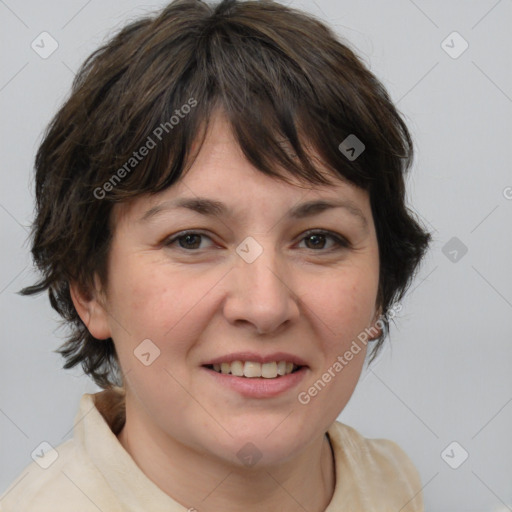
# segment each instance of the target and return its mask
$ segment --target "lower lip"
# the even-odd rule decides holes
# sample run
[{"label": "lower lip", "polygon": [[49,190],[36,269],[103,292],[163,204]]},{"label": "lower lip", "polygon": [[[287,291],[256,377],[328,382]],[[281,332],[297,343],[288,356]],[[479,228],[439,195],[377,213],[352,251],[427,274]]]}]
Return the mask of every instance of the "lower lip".
[{"label": "lower lip", "polygon": [[308,369],[307,367],[303,367],[293,373],[271,379],[261,378],[252,378],[240,377],[229,374],[222,374],[208,368],[203,367],[216,381],[218,383],[234,390],[243,396],[253,398],[269,398],[277,396],[290,390],[299,384],[304,378]]}]

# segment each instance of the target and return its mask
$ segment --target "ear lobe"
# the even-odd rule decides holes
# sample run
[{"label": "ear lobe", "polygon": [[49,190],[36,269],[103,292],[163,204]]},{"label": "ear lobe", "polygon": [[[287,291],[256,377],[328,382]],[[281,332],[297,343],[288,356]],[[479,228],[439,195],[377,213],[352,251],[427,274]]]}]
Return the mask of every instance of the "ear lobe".
[{"label": "ear lobe", "polygon": [[377,335],[370,339],[374,340],[380,337],[383,333],[383,322],[381,318],[382,316],[382,309],[379,307],[375,314],[370,330],[373,332],[378,331]]},{"label": "ear lobe", "polygon": [[[75,308],[82,321],[86,326],[92,336],[98,339],[107,339],[111,337],[110,327],[108,320],[108,314],[106,309],[100,298],[101,294],[97,288],[93,291],[82,289],[77,283],[73,282],[69,286],[71,298]],[[97,283],[96,277],[94,282]]]}]

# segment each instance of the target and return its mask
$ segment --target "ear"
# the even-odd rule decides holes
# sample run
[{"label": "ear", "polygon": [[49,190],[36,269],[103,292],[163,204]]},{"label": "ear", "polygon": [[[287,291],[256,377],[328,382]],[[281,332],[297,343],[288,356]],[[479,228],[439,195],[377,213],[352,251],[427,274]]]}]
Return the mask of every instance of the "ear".
[{"label": "ear", "polygon": [[372,324],[369,329],[372,333],[378,331],[376,335],[371,338],[371,340],[374,340],[378,338],[382,335],[382,325],[383,325],[381,317],[382,317],[382,308],[378,307],[373,318],[372,323]]},{"label": "ear", "polygon": [[99,285],[99,280],[95,274],[94,279],[94,290],[85,290],[75,282],[69,283],[70,293],[75,309],[92,336],[98,339],[107,339],[111,337],[109,321],[109,316],[104,301],[104,296]]}]

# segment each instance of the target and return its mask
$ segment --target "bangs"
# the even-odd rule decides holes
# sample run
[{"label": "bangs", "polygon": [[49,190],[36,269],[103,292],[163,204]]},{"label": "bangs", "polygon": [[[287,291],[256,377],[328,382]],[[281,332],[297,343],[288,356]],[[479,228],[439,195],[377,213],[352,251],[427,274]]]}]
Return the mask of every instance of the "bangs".
[{"label": "bangs", "polygon": [[[249,11],[242,16],[210,20],[196,39],[188,37],[186,43],[178,44],[176,34],[145,30],[135,42],[140,47],[122,74],[115,76],[102,100],[103,106],[112,101],[113,116],[103,116],[103,129],[98,131],[98,123],[94,123],[97,137],[94,144],[104,145],[105,159],[91,166],[99,170],[92,189],[102,188],[106,201],[120,202],[145,193],[156,193],[173,185],[192,164],[204,141],[212,116],[219,112],[225,116],[244,155],[255,168],[268,175],[290,183],[289,177],[306,184],[328,185],[335,183],[328,176],[347,181],[367,190],[377,182],[389,158],[410,158],[410,148],[401,126],[401,119],[396,118],[396,130],[389,130],[386,137],[381,128],[385,124],[378,115],[388,117],[394,113],[388,109],[386,92],[382,90],[382,97],[367,95],[362,99],[361,86],[353,87],[354,75],[366,73],[360,63],[336,41],[313,56],[307,46],[300,44],[301,30],[290,30],[286,42],[269,28],[264,33],[261,22],[255,27]],[[365,149],[356,160],[349,160],[338,147],[350,134],[363,142]],[[318,45],[326,45],[325,38],[319,38]]]}]

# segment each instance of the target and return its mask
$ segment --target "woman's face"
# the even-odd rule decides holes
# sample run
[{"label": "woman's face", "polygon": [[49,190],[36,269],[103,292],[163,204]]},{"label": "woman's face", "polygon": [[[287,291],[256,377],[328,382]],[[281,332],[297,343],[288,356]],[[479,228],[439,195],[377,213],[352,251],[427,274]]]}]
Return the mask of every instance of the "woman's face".
[{"label": "woman's face", "polygon": [[[171,438],[202,453],[239,465],[246,463],[242,454],[261,456],[260,464],[271,464],[290,458],[324,433],[346,405],[360,376],[366,350],[364,344],[345,357],[359,334],[377,321],[376,301],[379,275],[378,245],[367,192],[341,182],[334,186],[294,186],[273,179],[254,169],[241,152],[222,117],[217,117],[192,168],[178,183],[156,196],[143,197],[115,212],[115,226],[108,268],[109,280],[102,304],[94,298],[88,325],[94,336],[113,338],[125,378],[130,414],[136,415],[138,423],[162,438]],[[224,365],[235,373],[261,370],[269,377],[287,365],[273,365],[282,361],[300,363],[301,369],[287,376],[252,378],[218,373],[205,365],[242,359],[242,364]],[[178,207],[177,201],[215,200],[216,208],[196,204],[196,208]],[[305,203],[321,201],[345,205],[331,208],[301,208]],[[247,362],[270,361],[270,365],[243,364]]]}]

